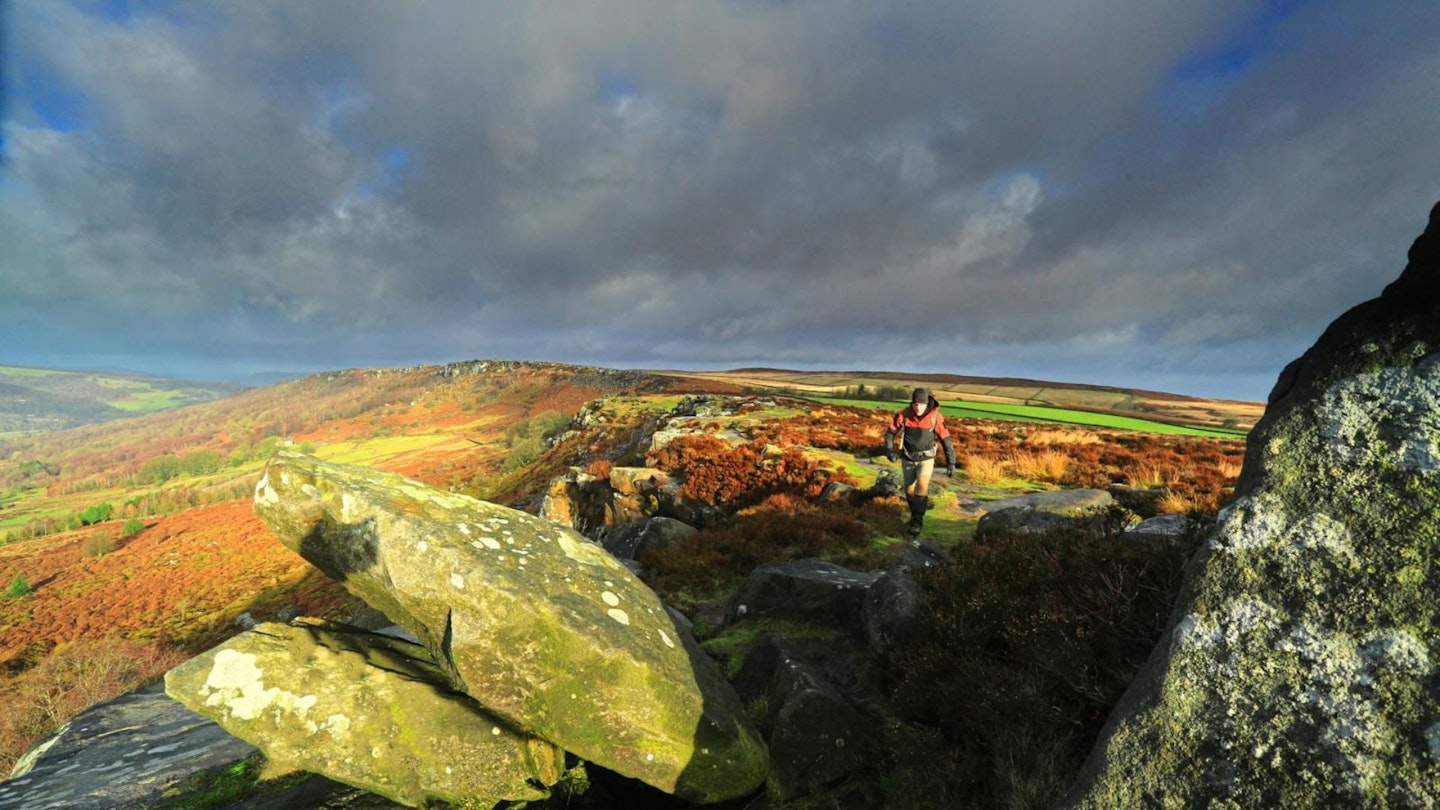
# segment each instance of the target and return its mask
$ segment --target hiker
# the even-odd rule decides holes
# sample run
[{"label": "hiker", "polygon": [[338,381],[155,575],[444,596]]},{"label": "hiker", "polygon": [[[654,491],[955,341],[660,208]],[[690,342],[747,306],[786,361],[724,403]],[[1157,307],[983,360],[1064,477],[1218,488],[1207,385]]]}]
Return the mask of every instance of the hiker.
[{"label": "hiker", "polygon": [[929,507],[929,485],[933,472],[937,451],[936,438],[944,445],[947,462],[947,474],[953,478],[955,471],[955,453],[950,434],[944,425],[939,403],[926,388],[917,388],[913,391],[910,406],[896,414],[885,434],[884,446],[887,459],[893,463],[897,457],[894,440],[898,434],[903,438],[901,446],[903,483],[911,517],[906,529],[911,536],[918,536],[922,528],[924,516]]}]

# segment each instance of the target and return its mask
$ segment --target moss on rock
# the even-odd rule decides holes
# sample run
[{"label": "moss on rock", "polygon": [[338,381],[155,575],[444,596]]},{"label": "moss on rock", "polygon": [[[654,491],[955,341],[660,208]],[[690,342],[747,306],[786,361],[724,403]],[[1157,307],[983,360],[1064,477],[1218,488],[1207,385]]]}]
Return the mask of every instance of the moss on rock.
[{"label": "moss on rock", "polygon": [[[1406,273],[1381,298],[1357,307],[1337,321],[1306,355],[1286,369],[1251,440],[1236,499],[1222,514],[1209,543],[1195,558],[1171,630],[1120,703],[1068,803],[1077,807],[1429,807],[1440,797],[1440,497],[1440,309],[1440,240],[1421,237]],[[1426,234],[1440,237],[1439,205]]]}]

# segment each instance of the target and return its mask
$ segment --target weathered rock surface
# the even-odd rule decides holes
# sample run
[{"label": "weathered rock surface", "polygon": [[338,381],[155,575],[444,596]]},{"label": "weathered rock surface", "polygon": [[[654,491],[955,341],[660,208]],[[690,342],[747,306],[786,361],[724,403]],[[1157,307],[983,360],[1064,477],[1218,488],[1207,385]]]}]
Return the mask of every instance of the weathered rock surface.
[{"label": "weathered rock surface", "polygon": [[697,529],[673,518],[663,517],[655,517],[624,526],[606,536],[602,546],[612,554],[622,559],[638,560],[647,550],[669,548],[698,533]]},{"label": "weathered rock surface", "polygon": [[1341,315],[1306,353],[1283,372],[1249,444],[1237,495],[1195,560],[1177,606],[1176,622],[1113,714],[1070,800],[1076,807],[1431,807],[1440,801],[1440,451],[1440,209],[1437,205],[1403,275],[1380,296]]},{"label": "weathered rock surface", "polygon": [[529,800],[544,798],[563,770],[563,752],[546,742],[518,732],[483,710],[469,697],[448,691],[424,647],[390,636],[303,624],[264,623],[171,670],[166,677],[167,694],[265,752],[266,756],[416,806],[426,801]]},{"label": "weathered rock surface", "polygon": [[1113,497],[1107,490],[1089,489],[1076,489],[1039,492],[992,501],[970,501],[961,505],[971,512],[993,512],[1013,508],[1024,508],[1058,514],[1072,514],[1088,510],[1108,507],[1115,502]]},{"label": "weathered rock surface", "polygon": [[8,781],[0,782],[0,807],[9,810],[107,810],[111,808],[161,805],[167,788],[201,774],[221,771],[255,754],[256,749],[166,696],[158,685],[97,705],[78,716],[20,760]]},{"label": "weathered rock surface", "polygon": [[866,640],[872,650],[883,655],[908,645],[928,628],[926,605],[922,589],[916,581],[905,569],[898,567],[883,574],[867,591],[862,610],[861,620]]},{"label": "weathered rock surface", "polygon": [[973,537],[976,542],[985,542],[997,536],[1008,535],[1037,535],[1079,523],[1077,518],[1023,506],[1015,506],[987,512],[978,520]]},{"label": "weathered rock surface", "polygon": [[838,782],[870,765],[876,752],[873,725],[820,674],[793,655],[776,638],[766,637],[751,651],[735,680],[746,700],[764,708],[759,724],[768,737],[773,762],[769,782],[772,795],[785,801]]},{"label": "weathered rock surface", "polygon": [[1126,530],[1121,535],[1122,539],[1145,543],[1170,543],[1179,542],[1185,535],[1189,521],[1185,515],[1161,515],[1149,518]]},{"label": "weathered rock surface", "polygon": [[684,644],[659,598],[612,556],[569,529],[514,510],[430,488],[402,477],[283,452],[271,462],[255,493],[256,511],[284,543],[426,643],[450,682],[516,730],[541,737],[589,761],[694,801],[719,801],[745,795],[761,784],[768,768],[765,746],[713,662]]},{"label": "weathered rock surface", "polygon": [[921,540],[908,543],[890,567],[894,570],[917,572],[932,569],[944,562],[949,556],[949,552],[945,548],[928,541]]},{"label": "weathered rock surface", "polygon": [[703,525],[719,513],[714,507],[687,499],[680,494],[681,486],[663,471],[645,467],[615,467],[607,478],[599,478],[574,468],[552,481],[540,505],[539,516],[574,529],[589,538],[599,541],[608,539],[617,528],[654,517],[666,517],[692,525]]},{"label": "weathered rock surface", "polygon": [[755,569],[731,598],[727,611],[727,622],[732,623],[746,617],[773,616],[814,621],[861,634],[860,616],[866,592],[879,577],[878,573],[855,572],[824,560],[808,559],[792,562],[763,564]]}]

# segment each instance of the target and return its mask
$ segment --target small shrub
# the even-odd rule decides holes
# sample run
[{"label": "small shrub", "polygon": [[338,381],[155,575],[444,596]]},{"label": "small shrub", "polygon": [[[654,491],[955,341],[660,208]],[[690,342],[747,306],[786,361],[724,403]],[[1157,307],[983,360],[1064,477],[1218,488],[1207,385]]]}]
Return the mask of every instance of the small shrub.
[{"label": "small shrub", "polygon": [[863,569],[880,564],[867,545],[868,528],[852,507],[836,504],[813,504],[788,494],[775,494],[756,506],[738,512],[732,521],[705,530],[672,547],[642,554],[648,584],[673,604],[685,608],[737,586],[759,564],[820,557]]},{"label": "small shrub", "polygon": [[145,529],[144,522],[137,518],[129,518],[122,527],[121,534],[122,537],[129,537],[139,533]]},{"label": "small shrub", "polygon": [[1156,489],[1169,486],[1174,482],[1174,474],[1163,469],[1157,464],[1148,462],[1139,464],[1125,473],[1130,486],[1148,489]]},{"label": "small shrub", "polygon": [[113,538],[107,534],[96,533],[92,534],[83,541],[81,550],[83,555],[90,558],[99,558],[108,555],[116,550],[116,544]]},{"label": "small shrub", "polygon": [[1196,505],[1189,499],[1173,492],[1167,492],[1157,503],[1158,514],[1185,514],[1196,510]]},{"label": "small shrub", "polygon": [[4,594],[6,598],[18,598],[32,592],[32,588],[25,576],[21,573],[17,573],[11,581],[7,589]]},{"label": "small shrub", "polygon": [[530,465],[542,454],[543,447],[539,438],[527,436],[516,440],[501,465],[502,471],[511,472]]},{"label": "small shrub", "polygon": [[13,680],[0,697],[0,772],[9,772],[16,759],[40,740],[89,707],[147,685],[187,658],[183,651],[153,643],[106,639],[74,642],[61,647]]},{"label": "small shrub", "polygon": [[763,442],[759,440],[733,447],[723,440],[707,434],[680,437],[648,457],[659,467],[682,478],[681,493],[684,497],[709,504],[740,508],[756,504],[773,495],[785,493],[816,496],[827,483],[834,481],[853,485],[857,482],[843,470],[831,470],[828,462],[807,458],[798,447],[785,447],[778,453],[767,453]]},{"label": "small shrub", "polygon": [[1241,460],[1235,459],[1224,459],[1216,467],[1217,470],[1226,480],[1233,481],[1239,478],[1243,468],[1243,464]]},{"label": "small shrub", "polygon": [[1114,704],[1164,632],[1191,548],[1134,546],[1104,532],[1112,518],[1101,513],[1094,524],[1038,536],[1008,535],[983,544],[958,546],[951,560],[920,577],[934,624],[930,637],[895,654],[891,661],[891,695],[904,714],[939,731],[959,753],[951,777],[954,789],[976,807],[1050,807],[1078,770]]},{"label": "small shrub", "polygon": [[106,521],[110,519],[112,514],[113,509],[111,503],[103,503],[97,505],[91,506],[77,514],[76,518],[80,526],[87,526]]}]

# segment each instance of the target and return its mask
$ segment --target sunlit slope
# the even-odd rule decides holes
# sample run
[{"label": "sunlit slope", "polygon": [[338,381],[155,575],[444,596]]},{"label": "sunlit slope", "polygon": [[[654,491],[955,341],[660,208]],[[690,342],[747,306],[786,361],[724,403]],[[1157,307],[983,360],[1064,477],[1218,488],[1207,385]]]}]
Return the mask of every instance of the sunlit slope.
[{"label": "sunlit slope", "polygon": [[240,387],[216,383],[201,383],[150,376],[103,372],[83,372],[0,365],[0,435],[18,431],[54,430],[169,409],[213,400],[236,392]]},{"label": "sunlit slope", "polygon": [[[742,369],[722,372],[666,372],[674,375],[729,383],[743,388],[776,389],[817,396],[842,396],[862,385],[872,390],[887,386],[908,389],[921,384],[931,388],[942,402],[973,405],[976,410],[992,412],[985,418],[1032,417],[1033,413],[984,407],[988,405],[1021,406],[1136,418],[1158,423],[1224,430],[1244,434],[1263,414],[1263,403],[1199,398],[1144,390],[1004,378],[985,378],[954,375],[877,372],[813,372],[772,369]],[[1106,427],[1106,422],[1061,417],[1057,420]]]}]

